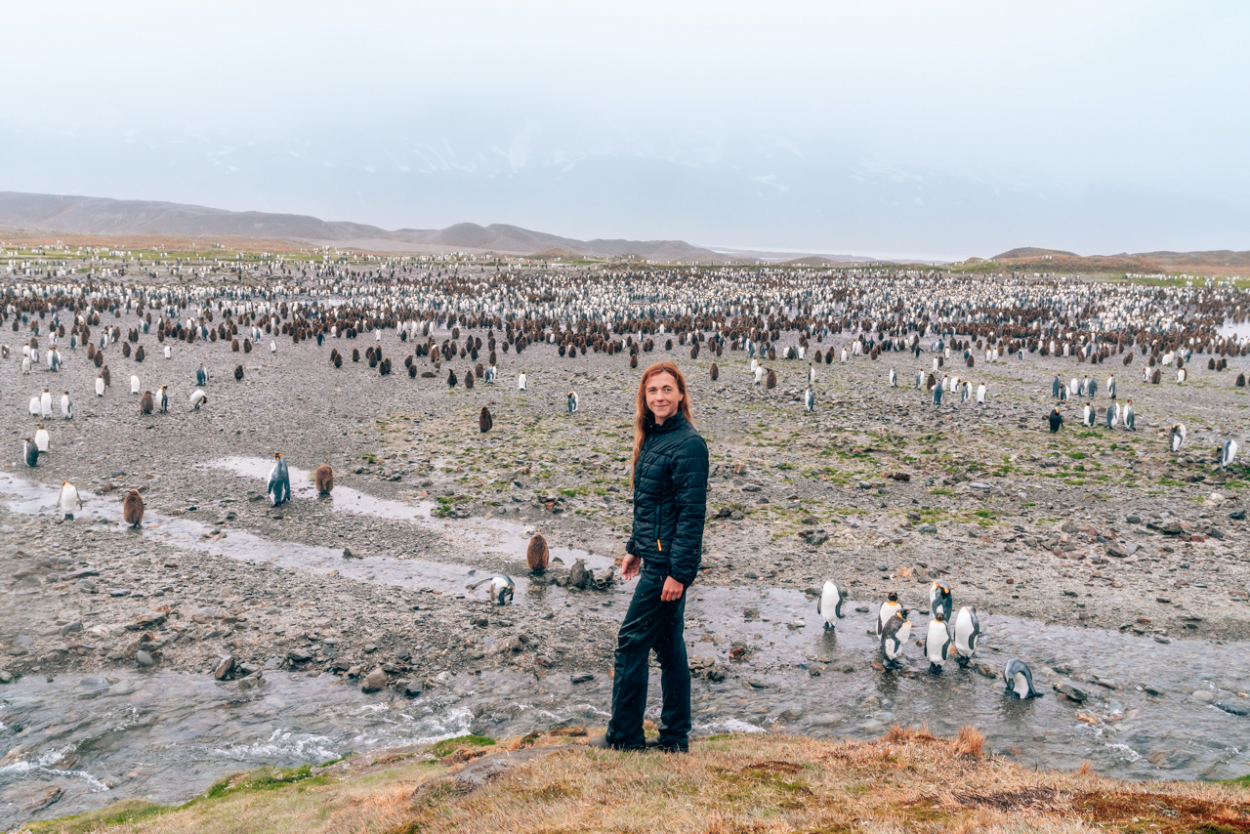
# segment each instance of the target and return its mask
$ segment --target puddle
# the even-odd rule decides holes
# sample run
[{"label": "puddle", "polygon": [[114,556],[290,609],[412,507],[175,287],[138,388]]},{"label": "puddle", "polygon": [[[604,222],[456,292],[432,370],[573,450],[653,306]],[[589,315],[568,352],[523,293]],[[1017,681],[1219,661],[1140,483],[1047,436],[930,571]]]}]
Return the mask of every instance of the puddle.
[{"label": "puddle", "polygon": [[[484,550],[519,562],[518,572],[524,569],[525,557],[530,537],[524,526],[497,517],[448,520],[434,518],[435,501],[422,501],[413,503],[379,498],[336,484],[329,499],[318,499],[311,473],[288,465],[292,494],[298,498],[330,501],[336,511],[388,520],[414,523],[458,537],[474,539]],[[273,461],[259,458],[231,457],[213,462],[208,466],[266,483]],[[571,567],[575,560],[582,559],[591,571],[614,567],[613,558],[578,549],[549,546],[550,556]]]},{"label": "puddle", "polygon": [[[410,558],[401,559],[383,554],[345,560],[342,549],[267,540],[247,532],[230,528],[218,528],[189,518],[160,515],[149,510],[144,515],[142,534],[178,547],[243,561],[267,564],[320,574],[336,571],[343,576],[360,581],[405,588],[428,588],[443,593],[488,598],[485,587],[470,591],[467,586],[491,577],[491,572],[460,565]],[[0,492],[15,496],[8,500],[10,509],[21,514],[55,513],[59,490],[26,481],[8,473],[0,472]],[[76,515],[76,523],[89,524],[92,518],[102,518],[115,527],[124,528],[120,495],[102,497],[80,490],[85,509]],[[530,582],[524,576],[513,576],[516,587],[514,604],[527,605]],[[224,536],[212,538],[212,531],[220,529]]]}]

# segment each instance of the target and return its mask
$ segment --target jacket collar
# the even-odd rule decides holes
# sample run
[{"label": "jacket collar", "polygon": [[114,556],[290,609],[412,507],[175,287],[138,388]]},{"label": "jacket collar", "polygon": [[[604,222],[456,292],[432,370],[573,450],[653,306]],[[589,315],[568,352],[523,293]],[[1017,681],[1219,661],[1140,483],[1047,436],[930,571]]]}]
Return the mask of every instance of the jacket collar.
[{"label": "jacket collar", "polygon": [[655,423],[653,418],[648,420],[648,434],[661,433],[672,431],[686,424],[686,420],[683,413],[679,410],[674,415],[670,417],[660,426]]}]

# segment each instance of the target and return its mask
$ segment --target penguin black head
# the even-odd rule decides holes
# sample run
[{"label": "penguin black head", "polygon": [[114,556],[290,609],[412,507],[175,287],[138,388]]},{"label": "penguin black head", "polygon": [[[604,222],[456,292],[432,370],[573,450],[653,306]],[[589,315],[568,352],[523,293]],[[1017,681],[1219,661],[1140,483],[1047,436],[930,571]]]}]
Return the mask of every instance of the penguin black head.
[{"label": "penguin black head", "polygon": [[893,602],[898,602],[898,596],[897,592],[890,591],[887,596],[888,601]]},{"label": "penguin black head", "polygon": [[274,453],[274,457],[276,461],[281,459],[281,453]]}]

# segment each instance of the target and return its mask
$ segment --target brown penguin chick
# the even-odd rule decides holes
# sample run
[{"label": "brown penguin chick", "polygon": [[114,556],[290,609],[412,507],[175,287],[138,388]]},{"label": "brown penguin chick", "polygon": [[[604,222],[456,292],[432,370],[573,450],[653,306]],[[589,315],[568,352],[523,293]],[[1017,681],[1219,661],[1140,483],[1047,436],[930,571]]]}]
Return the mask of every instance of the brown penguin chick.
[{"label": "brown penguin chick", "polygon": [[142,396],[140,404],[141,414],[146,415],[152,414],[154,407],[154,399],[151,391],[145,391]]},{"label": "brown penguin chick", "polygon": [[549,565],[550,555],[548,546],[543,535],[535,532],[530,541],[527,550],[527,563],[531,571],[535,573],[543,573]]},{"label": "brown penguin chick", "polygon": [[134,356],[134,361],[139,362],[143,362],[146,356],[144,347],[141,345],[136,348]]},{"label": "brown penguin chick", "polygon": [[479,428],[481,433],[487,433],[493,428],[493,420],[489,407],[483,406],[479,415]]},{"label": "brown penguin chick", "polygon": [[334,486],[334,474],[332,468],[327,464],[322,464],[314,471],[314,480],[319,495],[330,495]]},{"label": "brown penguin chick", "polygon": [[719,371],[717,363],[712,363],[709,370],[710,376],[711,381],[717,381],[719,376]]},{"label": "brown penguin chick", "polygon": [[237,365],[234,374],[236,381],[241,381],[244,377],[244,371],[242,365]]},{"label": "brown penguin chick", "polygon": [[766,388],[770,390],[775,388],[777,383],[777,378],[774,370],[769,370],[766,379]]},{"label": "brown penguin chick", "polygon": [[131,489],[125,497],[123,501],[123,517],[125,522],[132,528],[140,528],[144,513],[144,503],[140,494],[137,490]]}]

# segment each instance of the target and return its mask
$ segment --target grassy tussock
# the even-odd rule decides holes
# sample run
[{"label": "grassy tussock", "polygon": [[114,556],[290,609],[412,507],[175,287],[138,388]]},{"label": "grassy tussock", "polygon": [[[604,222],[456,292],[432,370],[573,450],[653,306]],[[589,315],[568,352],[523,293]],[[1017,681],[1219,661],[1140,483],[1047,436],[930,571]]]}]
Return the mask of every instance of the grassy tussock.
[{"label": "grassy tussock", "polygon": [[[776,735],[721,736],[695,742],[688,756],[563,748],[516,766],[482,787],[469,787],[446,776],[466,765],[411,760],[392,769],[370,767],[336,776],[316,776],[285,784],[262,780],[255,791],[239,786],[175,810],[121,822],[118,807],[99,813],[89,825],[84,818],[40,825],[39,831],[174,834],[197,832],[370,832],[381,834],[460,832],[476,834],[561,834],[565,832],[697,832],[701,834],[847,834],[863,832],[990,832],[1008,834],[1083,834],[1095,832],[1250,834],[1250,792],[1243,786],[1202,783],[1125,783],[1098,777],[1087,767],[1077,773],[1035,772],[986,754],[983,735],[969,726],[954,739],[935,738],[924,728],[894,727],[878,741],[842,743]],[[510,740],[482,749],[487,753],[570,743],[569,735]]]}]

